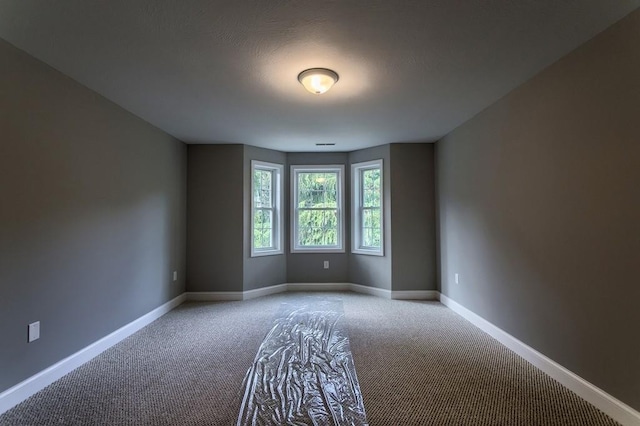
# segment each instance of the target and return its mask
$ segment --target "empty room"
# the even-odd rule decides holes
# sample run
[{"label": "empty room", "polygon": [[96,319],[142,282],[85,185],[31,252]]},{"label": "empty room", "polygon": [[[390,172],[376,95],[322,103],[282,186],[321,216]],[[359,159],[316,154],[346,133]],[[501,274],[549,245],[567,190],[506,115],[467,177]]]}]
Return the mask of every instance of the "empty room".
[{"label": "empty room", "polygon": [[640,425],[640,283],[635,275],[640,259],[640,0],[208,1],[0,0],[0,425],[398,425]]}]

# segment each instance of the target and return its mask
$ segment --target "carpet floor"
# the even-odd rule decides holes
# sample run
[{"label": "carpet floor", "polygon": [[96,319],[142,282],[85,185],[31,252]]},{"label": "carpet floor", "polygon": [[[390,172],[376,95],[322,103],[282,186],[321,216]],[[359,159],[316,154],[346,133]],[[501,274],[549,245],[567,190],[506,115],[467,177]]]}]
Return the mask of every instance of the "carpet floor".
[{"label": "carpet floor", "polygon": [[350,345],[369,425],[378,425],[617,425],[609,417],[438,302],[398,301],[351,293],[285,293],[242,302],[185,303],[0,416],[0,425],[235,425],[242,404],[243,381],[282,303],[292,303],[310,297],[337,297],[342,300]]}]

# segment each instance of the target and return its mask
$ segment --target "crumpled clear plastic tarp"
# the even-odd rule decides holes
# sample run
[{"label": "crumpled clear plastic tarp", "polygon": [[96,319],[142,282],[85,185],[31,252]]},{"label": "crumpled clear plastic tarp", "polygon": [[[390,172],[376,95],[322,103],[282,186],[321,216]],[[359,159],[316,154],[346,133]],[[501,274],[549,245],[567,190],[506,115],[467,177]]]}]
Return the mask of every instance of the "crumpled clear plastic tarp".
[{"label": "crumpled clear plastic tarp", "polygon": [[243,401],[236,426],[259,425],[336,425],[367,426],[366,415],[345,326],[341,299],[307,298],[300,303],[283,303],[271,329],[265,338],[245,379]]}]

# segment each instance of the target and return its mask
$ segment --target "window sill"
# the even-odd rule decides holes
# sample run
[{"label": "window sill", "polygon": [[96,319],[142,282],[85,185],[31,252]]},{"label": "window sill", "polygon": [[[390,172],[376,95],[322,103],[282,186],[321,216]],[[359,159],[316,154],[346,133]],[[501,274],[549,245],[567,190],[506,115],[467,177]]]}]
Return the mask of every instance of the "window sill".
[{"label": "window sill", "polygon": [[279,255],[283,255],[285,251],[279,250],[271,250],[269,251],[262,251],[252,252],[250,257],[252,258],[259,257],[270,256]]},{"label": "window sill", "polygon": [[354,254],[363,255],[374,256],[383,257],[385,253],[381,250],[377,250],[357,249],[352,249],[351,253]]},{"label": "window sill", "polygon": [[329,248],[325,249],[321,248],[310,248],[306,249],[296,248],[291,250],[292,255],[293,254],[297,254],[320,253],[345,253],[345,250],[342,248]]}]

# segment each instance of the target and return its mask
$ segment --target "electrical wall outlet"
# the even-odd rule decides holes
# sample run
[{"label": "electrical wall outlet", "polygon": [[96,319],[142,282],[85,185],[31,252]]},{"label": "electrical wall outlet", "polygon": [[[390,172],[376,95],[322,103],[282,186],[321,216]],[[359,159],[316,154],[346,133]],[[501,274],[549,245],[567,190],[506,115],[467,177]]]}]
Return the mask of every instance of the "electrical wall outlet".
[{"label": "electrical wall outlet", "polygon": [[329,269],[329,262],[330,261],[326,260],[324,262],[324,269]]},{"label": "electrical wall outlet", "polygon": [[455,283],[458,284],[459,284],[459,274],[457,273],[455,273]]},{"label": "electrical wall outlet", "polygon": [[178,278],[177,271],[173,271],[173,281],[177,281]]},{"label": "electrical wall outlet", "polygon": [[28,325],[28,342],[30,343],[40,338],[40,322],[38,321]]}]

